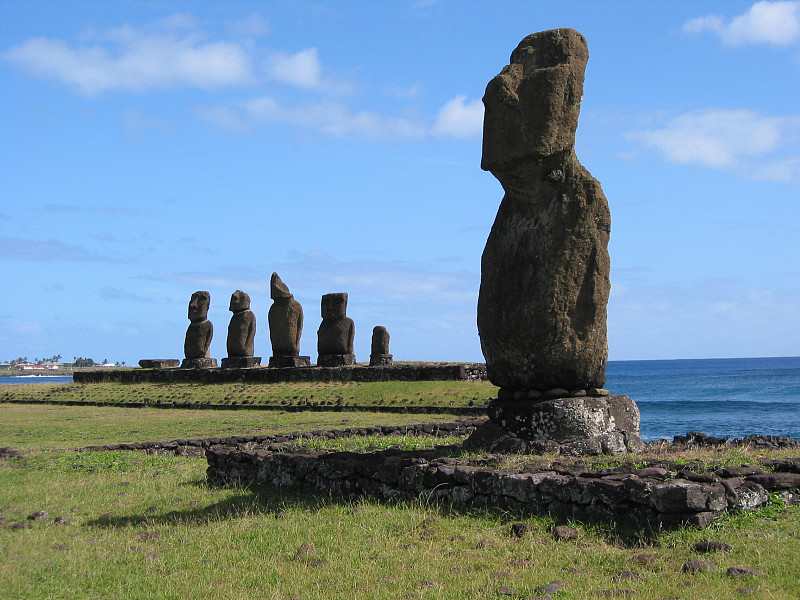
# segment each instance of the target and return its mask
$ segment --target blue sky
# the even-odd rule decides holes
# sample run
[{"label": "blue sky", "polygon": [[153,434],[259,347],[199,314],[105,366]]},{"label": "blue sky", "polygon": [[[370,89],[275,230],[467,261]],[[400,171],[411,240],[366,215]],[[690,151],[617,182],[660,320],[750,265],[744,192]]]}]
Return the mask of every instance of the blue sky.
[{"label": "blue sky", "polygon": [[480,170],[483,91],[524,35],[569,26],[586,35],[590,51],[577,144],[578,158],[602,184],[612,212],[609,342],[611,360],[798,355],[800,345],[800,2],[658,2],[422,1],[254,2],[4,0],[0,9],[0,357],[78,356],[135,364],[140,358],[181,358],[188,300],[196,289],[211,292],[212,356],[224,358],[230,293],[239,288],[249,293],[259,323],[255,354],[270,357],[267,318],[270,274],[276,270],[304,307],[306,323],[300,351],[315,358],[321,294],[346,291],[356,328],[356,359],[366,361],[374,325],[387,326],[395,360],[482,361],[475,322],[480,257],[503,191],[491,174]]}]

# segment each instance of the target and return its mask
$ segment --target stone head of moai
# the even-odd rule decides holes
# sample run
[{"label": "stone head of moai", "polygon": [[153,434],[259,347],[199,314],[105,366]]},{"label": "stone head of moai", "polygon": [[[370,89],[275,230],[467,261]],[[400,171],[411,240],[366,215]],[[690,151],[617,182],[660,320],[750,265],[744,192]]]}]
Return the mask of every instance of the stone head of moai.
[{"label": "stone head of moai", "polygon": [[210,293],[206,291],[197,291],[192,294],[188,307],[188,317],[190,321],[195,322],[206,320],[210,304]]},{"label": "stone head of moai", "polygon": [[321,315],[323,319],[338,319],[346,317],[346,311],[348,299],[348,293],[330,293],[322,296],[321,301]]},{"label": "stone head of moai", "polygon": [[236,290],[231,296],[229,307],[230,311],[235,313],[244,311],[250,309],[251,300],[248,294],[240,290]]},{"label": "stone head of moai", "polygon": [[510,64],[488,83],[483,100],[485,106],[482,165],[500,181],[505,192],[482,257],[478,313],[478,330],[490,380],[500,387],[516,390],[581,389],[603,387],[607,355],[606,307],[610,290],[608,245],[610,228],[610,210],[600,185],[578,161],[574,149],[588,50],[585,38],[573,29],[560,29],[535,33],[523,39],[511,55]]},{"label": "stone head of moai", "polygon": [[270,282],[270,296],[274,301],[291,299],[293,296],[287,286],[283,282],[277,273],[273,272]]}]

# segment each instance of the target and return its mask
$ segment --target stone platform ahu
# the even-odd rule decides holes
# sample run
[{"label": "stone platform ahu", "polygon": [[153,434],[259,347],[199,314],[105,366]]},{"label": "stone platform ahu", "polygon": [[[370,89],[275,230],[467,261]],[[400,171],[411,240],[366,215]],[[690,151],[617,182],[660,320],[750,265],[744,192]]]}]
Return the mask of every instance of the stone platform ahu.
[{"label": "stone platform ahu", "polygon": [[607,352],[606,307],[610,290],[608,245],[610,228],[610,210],[600,185],[578,161],[574,149],[588,50],[585,38],[573,29],[558,29],[528,35],[512,53],[510,62],[488,85],[483,100],[485,107],[482,166],[501,182],[505,192],[483,254],[478,309],[478,330],[490,380],[502,389],[488,410],[496,429],[520,440],[551,440],[575,444],[586,451],[619,452],[639,445],[639,410],[627,396],[610,396],[604,389]]}]

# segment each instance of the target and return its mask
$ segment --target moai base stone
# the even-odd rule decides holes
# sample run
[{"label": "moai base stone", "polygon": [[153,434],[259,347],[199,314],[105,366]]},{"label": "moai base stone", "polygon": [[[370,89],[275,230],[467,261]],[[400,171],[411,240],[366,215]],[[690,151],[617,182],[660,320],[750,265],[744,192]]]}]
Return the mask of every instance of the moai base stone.
[{"label": "moai base stone", "polygon": [[218,365],[216,358],[185,358],[181,364],[181,369],[199,369],[216,368]]},{"label": "moai base stone", "polygon": [[268,366],[272,368],[283,368],[306,367],[311,366],[310,356],[294,356],[281,355],[270,357]]},{"label": "moai base stone", "polygon": [[318,356],[317,365],[319,367],[334,367],[351,366],[356,364],[355,354],[327,354]]},{"label": "moai base stone", "polygon": [[261,366],[261,357],[248,356],[246,357],[231,357],[223,358],[221,362],[222,368],[251,368]]},{"label": "moai base stone", "polygon": [[146,369],[157,369],[174,368],[178,367],[181,361],[177,359],[143,359],[138,361],[139,367]]},{"label": "moai base stone", "polygon": [[643,449],[643,443],[639,436],[640,412],[635,402],[625,395],[602,395],[594,396],[585,395],[581,396],[570,396],[533,401],[529,399],[492,399],[486,409],[490,422],[500,426],[513,437],[535,441],[553,440],[571,449],[574,454],[619,454]]},{"label": "moai base stone", "polygon": [[393,355],[389,354],[371,354],[369,366],[389,366],[393,365]]}]

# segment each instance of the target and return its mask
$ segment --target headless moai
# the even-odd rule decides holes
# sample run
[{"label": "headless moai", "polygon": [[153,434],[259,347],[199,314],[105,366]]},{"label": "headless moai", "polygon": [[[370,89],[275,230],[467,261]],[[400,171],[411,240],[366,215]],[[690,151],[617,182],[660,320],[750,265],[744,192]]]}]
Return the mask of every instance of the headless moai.
[{"label": "headless moai", "polygon": [[206,291],[198,291],[193,293],[188,307],[188,317],[191,322],[186,332],[184,347],[185,358],[181,364],[181,368],[205,368],[217,366],[216,359],[210,358],[210,346],[213,335],[213,325],[207,318],[210,302],[210,294]]},{"label": "headless moai", "polygon": [[299,356],[300,341],[303,327],[303,310],[301,304],[295,300],[288,288],[282,281],[276,272],[271,275],[270,287],[273,303],[269,310],[268,318],[273,356],[269,360],[269,367],[297,367],[310,366],[310,356]]},{"label": "headless moai", "polygon": [[370,366],[389,366],[393,364],[393,358],[389,351],[389,343],[390,337],[387,329],[383,326],[376,326],[373,330],[371,346]]},{"label": "headless moai", "polygon": [[256,331],[256,319],[254,314],[250,309],[250,298],[248,294],[240,290],[236,290],[231,297],[229,309],[233,313],[228,327],[227,346],[228,357],[222,360],[222,368],[246,368],[260,365],[260,357],[254,357],[254,339]]},{"label": "headless moai", "polygon": [[353,345],[355,330],[354,322],[346,316],[346,310],[348,298],[348,293],[330,293],[322,296],[321,303],[322,322],[318,330],[318,353],[317,366],[345,366],[355,364]]}]

